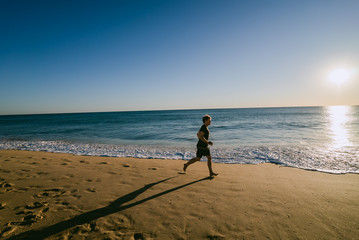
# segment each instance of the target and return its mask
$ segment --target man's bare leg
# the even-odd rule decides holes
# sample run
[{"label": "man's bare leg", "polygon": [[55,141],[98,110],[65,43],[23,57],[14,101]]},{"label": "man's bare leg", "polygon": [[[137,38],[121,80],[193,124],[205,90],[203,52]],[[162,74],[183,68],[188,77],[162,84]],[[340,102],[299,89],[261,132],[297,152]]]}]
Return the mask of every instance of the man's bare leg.
[{"label": "man's bare leg", "polygon": [[210,155],[206,156],[208,160],[207,163],[210,175],[210,177],[217,176],[218,174],[213,172],[212,167],[212,163],[211,159],[212,159]]},{"label": "man's bare leg", "polygon": [[190,160],[185,164],[184,163],[183,171],[186,172],[187,167],[192,164],[198,161],[200,161],[200,158],[196,157],[194,158],[193,158]]}]

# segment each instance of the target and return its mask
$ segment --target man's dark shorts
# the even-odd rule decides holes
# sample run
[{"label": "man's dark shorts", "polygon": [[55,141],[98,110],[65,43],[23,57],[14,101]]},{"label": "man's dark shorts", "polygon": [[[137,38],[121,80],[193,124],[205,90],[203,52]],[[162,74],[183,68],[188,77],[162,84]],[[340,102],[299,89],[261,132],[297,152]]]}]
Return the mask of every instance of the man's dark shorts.
[{"label": "man's dark shorts", "polygon": [[204,156],[208,156],[211,155],[210,152],[209,148],[197,148],[197,150],[196,157],[201,158]]}]

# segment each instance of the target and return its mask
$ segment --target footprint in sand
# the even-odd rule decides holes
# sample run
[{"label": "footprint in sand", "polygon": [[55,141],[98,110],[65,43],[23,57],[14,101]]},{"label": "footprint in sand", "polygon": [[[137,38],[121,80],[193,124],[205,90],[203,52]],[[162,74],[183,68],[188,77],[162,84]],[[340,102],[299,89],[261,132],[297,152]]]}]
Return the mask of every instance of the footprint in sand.
[{"label": "footprint in sand", "polygon": [[20,221],[15,221],[10,223],[10,225],[24,226],[28,226],[31,225],[44,218],[44,213],[50,210],[49,209],[47,202],[35,202],[30,204],[29,204],[24,207],[18,207],[14,209],[23,208],[26,210],[22,210],[16,213],[16,215],[24,215],[24,217],[22,217]]},{"label": "footprint in sand", "polygon": [[89,188],[87,189],[86,190],[86,191],[91,192],[96,192],[96,189],[94,188]]},{"label": "footprint in sand", "polygon": [[6,182],[2,182],[1,184],[0,182],[0,192],[9,192],[13,190],[12,186],[13,188],[13,185],[11,184]]},{"label": "footprint in sand", "polygon": [[62,189],[58,188],[52,188],[54,189],[49,189],[43,190],[47,192],[53,192],[63,193],[67,192]]},{"label": "footprint in sand", "polygon": [[128,233],[119,234],[125,239],[141,240],[152,239],[153,239],[150,234],[144,233],[133,233],[129,232],[131,233],[126,232]]},{"label": "footprint in sand", "polygon": [[226,237],[223,235],[217,234],[213,234],[215,235],[209,235],[208,234],[207,239],[214,240],[224,240]]},{"label": "footprint in sand", "polygon": [[77,199],[81,199],[83,197],[80,195],[76,194],[72,194],[71,196]]},{"label": "footprint in sand", "polygon": [[33,225],[31,224],[35,223],[40,220],[43,219],[44,216],[43,211],[40,211],[36,213],[33,212],[25,213],[25,216],[20,220],[22,221],[15,222],[11,222],[11,225],[26,226]]},{"label": "footprint in sand", "polygon": [[89,164],[90,164],[90,162],[83,160],[81,160],[80,163]]},{"label": "footprint in sand", "polygon": [[22,188],[18,188],[16,191],[16,192],[20,192],[21,193],[29,191],[29,188],[27,187],[20,187]]},{"label": "footprint in sand", "polygon": [[136,240],[140,240],[149,239],[150,237],[150,235],[145,233],[136,233],[133,235],[133,239]]},{"label": "footprint in sand", "polygon": [[[70,229],[55,236],[57,240],[58,239],[72,239],[72,238],[77,236],[81,236],[81,239],[88,239],[94,232],[98,232],[97,233],[101,230],[98,228],[97,228],[95,223],[91,222],[92,223],[87,223],[77,226],[74,227]],[[96,239],[113,239],[104,236],[99,238],[97,236]]]},{"label": "footprint in sand", "polygon": [[150,168],[147,169],[149,170],[158,170],[158,168],[154,167]]},{"label": "footprint in sand", "polygon": [[47,197],[55,198],[60,196],[64,194],[65,192],[66,194],[66,191],[62,189],[56,188],[52,189],[45,189],[45,190],[38,194],[33,195],[33,198],[36,199],[40,198]]},{"label": "footprint in sand", "polygon": [[47,204],[46,202],[40,203],[42,202],[35,202],[30,204],[29,204],[24,207],[27,209],[35,209],[40,208],[48,205]]},{"label": "footprint in sand", "polygon": [[5,208],[6,204],[7,203],[0,203],[0,210]]},{"label": "footprint in sand", "polygon": [[4,183],[0,183],[0,187],[7,188],[11,188],[12,186],[12,185],[6,182],[2,182]]},{"label": "footprint in sand", "polygon": [[27,211],[21,210],[23,211],[20,211],[14,214],[19,215],[27,215],[33,213],[33,211]]},{"label": "footprint in sand", "polygon": [[151,234],[142,232],[135,232],[130,220],[123,216],[118,216],[118,214],[113,215],[98,219],[81,225],[76,226],[53,236],[57,239],[70,239],[76,236],[81,236],[82,239],[94,238],[91,236],[96,236],[96,239],[131,239],[136,240],[149,239],[153,239],[153,235],[152,237]]},{"label": "footprint in sand", "polygon": [[[115,231],[119,233],[123,238],[126,231],[131,233],[133,229],[132,227],[131,220],[125,216],[117,213],[116,214],[110,215],[106,217],[102,218],[96,220],[95,225],[96,223],[97,228],[101,229],[105,229],[111,231]],[[128,239],[132,239],[130,237],[134,237],[132,236],[131,235]]]},{"label": "footprint in sand", "polygon": [[71,192],[71,197],[73,197],[77,199],[83,198],[82,197],[82,196],[77,194],[75,194],[79,192],[79,189],[72,189]]},{"label": "footprint in sand", "polygon": [[59,203],[64,206],[69,206],[71,204],[68,202],[64,201]]},{"label": "footprint in sand", "polygon": [[45,193],[37,194],[33,195],[33,198],[36,199],[44,197],[48,197],[50,195],[48,193],[44,192]]},{"label": "footprint in sand", "polygon": [[101,162],[98,164],[108,164],[108,162]]},{"label": "footprint in sand", "polygon": [[7,236],[13,232],[17,229],[17,227],[13,227],[9,225],[11,224],[9,222],[7,225],[6,224],[4,229],[0,229],[0,238],[6,237]]}]

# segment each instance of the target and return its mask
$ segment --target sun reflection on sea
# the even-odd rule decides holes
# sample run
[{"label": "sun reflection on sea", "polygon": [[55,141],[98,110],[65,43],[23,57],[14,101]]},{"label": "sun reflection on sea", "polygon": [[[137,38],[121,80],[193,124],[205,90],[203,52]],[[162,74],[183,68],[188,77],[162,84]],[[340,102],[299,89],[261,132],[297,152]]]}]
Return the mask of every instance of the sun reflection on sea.
[{"label": "sun reflection on sea", "polygon": [[351,106],[331,106],[327,108],[328,118],[329,116],[329,128],[330,134],[332,141],[331,145],[336,148],[339,148],[347,146],[353,146],[353,144],[349,139],[349,135],[347,126],[350,119]]}]

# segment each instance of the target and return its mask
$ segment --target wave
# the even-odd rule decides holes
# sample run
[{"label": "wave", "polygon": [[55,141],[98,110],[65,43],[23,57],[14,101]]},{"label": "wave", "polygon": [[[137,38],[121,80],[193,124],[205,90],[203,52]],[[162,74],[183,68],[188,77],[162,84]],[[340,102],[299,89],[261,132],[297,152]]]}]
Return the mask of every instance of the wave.
[{"label": "wave", "polygon": [[[338,149],[332,149],[322,146],[317,147],[300,145],[301,146],[253,146],[233,148],[217,147],[212,147],[211,151],[214,162],[228,164],[250,164],[271,163],[308,170],[339,174],[348,173],[359,173],[359,162],[357,158],[359,154],[359,147],[357,146]],[[195,149],[183,147],[167,147],[155,146],[133,145],[119,145],[97,144],[79,143],[60,141],[36,141],[2,140],[0,143],[0,150],[17,150],[40,151],[59,153],[68,153],[76,155],[119,157],[130,157],[148,159],[166,159],[189,160],[195,156]]]}]

